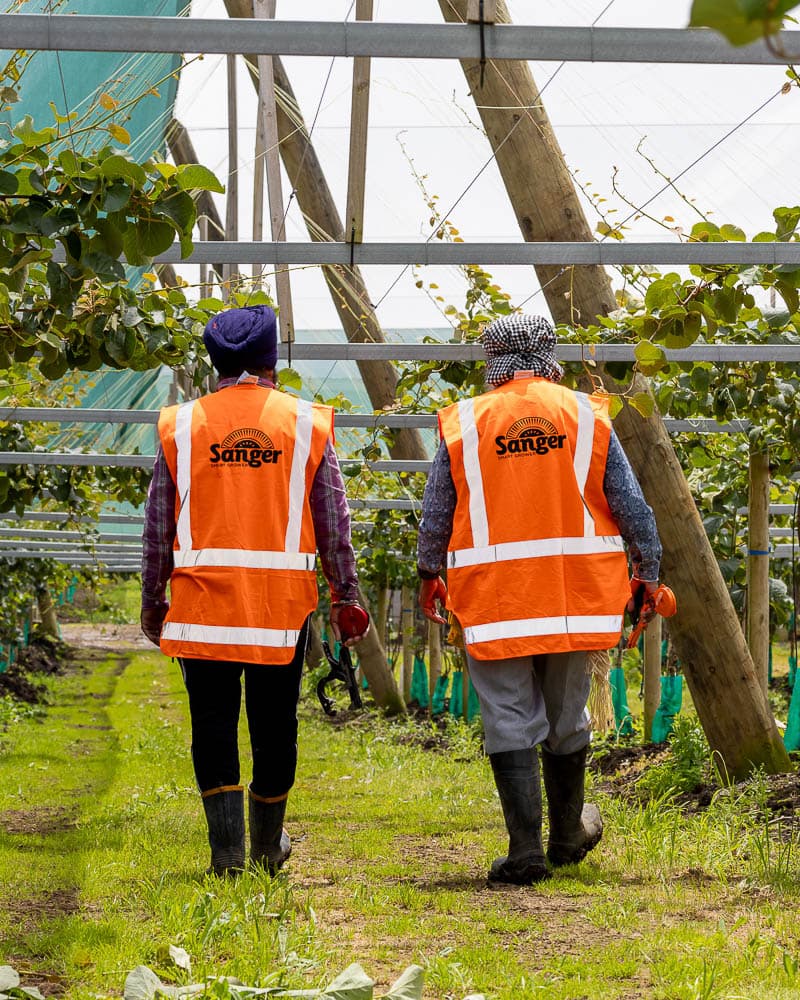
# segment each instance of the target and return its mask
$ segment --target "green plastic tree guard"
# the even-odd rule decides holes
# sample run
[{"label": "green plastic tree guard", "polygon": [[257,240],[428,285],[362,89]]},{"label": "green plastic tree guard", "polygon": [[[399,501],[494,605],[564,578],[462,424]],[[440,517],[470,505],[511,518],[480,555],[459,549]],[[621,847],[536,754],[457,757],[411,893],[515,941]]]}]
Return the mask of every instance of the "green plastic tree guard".
[{"label": "green plastic tree guard", "polygon": [[615,726],[617,735],[633,735],[632,716],[628,705],[626,683],[623,667],[613,667],[610,671],[609,675],[615,719]]},{"label": "green plastic tree guard", "polygon": [[682,701],[682,691],[683,679],[681,675],[680,674],[661,676],[661,695],[660,702],[653,719],[651,738],[652,742],[657,743],[665,742],[672,730],[675,716],[680,712]]}]

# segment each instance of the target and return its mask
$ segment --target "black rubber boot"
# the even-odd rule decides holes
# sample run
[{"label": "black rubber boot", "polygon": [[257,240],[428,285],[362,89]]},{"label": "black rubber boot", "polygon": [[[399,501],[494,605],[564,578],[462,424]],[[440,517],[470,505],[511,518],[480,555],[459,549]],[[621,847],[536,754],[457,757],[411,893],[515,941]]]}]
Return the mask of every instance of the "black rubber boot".
[{"label": "black rubber boot", "polygon": [[287,805],[288,795],[278,801],[269,801],[254,794],[251,787],[249,791],[249,810],[250,856],[251,863],[261,865],[267,869],[271,875],[275,875],[291,854],[291,840],[283,825]]},{"label": "black rubber boot", "polygon": [[588,746],[578,751],[564,755],[552,754],[543,749],[542,760],[544,782],[547,798],[550,829],[547,859],[554,868],[579,862],[600,842],[603,831],[603,823],[599,810],[595,804],[584,805],[585,774]]},{"label": "black rubber boot", "polygon": [[211,863],[208,874],[225,875],[238,873],[244,869],[245,859],[244,790],[242,786],[225,786],[227,787],[205,791],[202,798],[208,829],[208,836],[211,849]]},{"label": "black rubber boot", "polygon": [[548,877],[541,837],[542,816],[541,790],[538,765],[538,756],[534,747],[526,750],[506,751],[489,755],[509,837],[508,855],[495,859],[488,874],[489,884],[503,883],[519,885],[530,885]]}]

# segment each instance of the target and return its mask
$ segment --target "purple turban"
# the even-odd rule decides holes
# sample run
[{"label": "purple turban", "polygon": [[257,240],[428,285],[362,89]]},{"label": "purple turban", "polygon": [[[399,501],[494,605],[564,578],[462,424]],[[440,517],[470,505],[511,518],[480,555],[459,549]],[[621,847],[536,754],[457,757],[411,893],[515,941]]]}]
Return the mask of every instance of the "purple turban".
[{"label": "purple turban", "polygon": [[206,325],[203,336],[204,342],[212,362],[218,372],[234,374],[245,370],[265,368],[274,370],[277,361],[276,313],[268,306],[259,305],[225,310],[215,315]]}]

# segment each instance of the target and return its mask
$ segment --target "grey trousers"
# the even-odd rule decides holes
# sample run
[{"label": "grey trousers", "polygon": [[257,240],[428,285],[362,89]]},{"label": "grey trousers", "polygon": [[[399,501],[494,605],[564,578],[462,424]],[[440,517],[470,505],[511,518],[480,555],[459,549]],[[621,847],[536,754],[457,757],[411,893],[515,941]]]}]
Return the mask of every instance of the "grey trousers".
[{"label": "grey trousers", "polygon": [[486,754],[525,749],[541,744],[554,755],[570,754],[587,746],[591,735],[589,714],[586,709],[590,688],[590,676],[587,672],[587,652],[574,652],[521,657],[501,660],[476,660],[467,654],[468,670],[480,703]]}]

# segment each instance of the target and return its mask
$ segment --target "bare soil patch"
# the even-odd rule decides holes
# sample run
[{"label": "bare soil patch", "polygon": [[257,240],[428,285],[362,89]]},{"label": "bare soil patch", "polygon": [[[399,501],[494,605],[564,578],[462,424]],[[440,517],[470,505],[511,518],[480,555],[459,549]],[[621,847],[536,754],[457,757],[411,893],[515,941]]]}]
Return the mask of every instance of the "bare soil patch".
[{"label": "bare soil patch", "polygon": [[123,652],[156,649],[142,633],[139,624],[122,624],[88,623],[61,623],[62,640],[69,645],[82,649],[91,648],[114,652]]},{"label": "bare soil patch", "polygon": [[0,827],[8,834],[31,834],[44,835],[64,831],[71,828],[76,824],[73,811],[65,806],[42,806],[30,809],[8,810],[0,813]]}]

